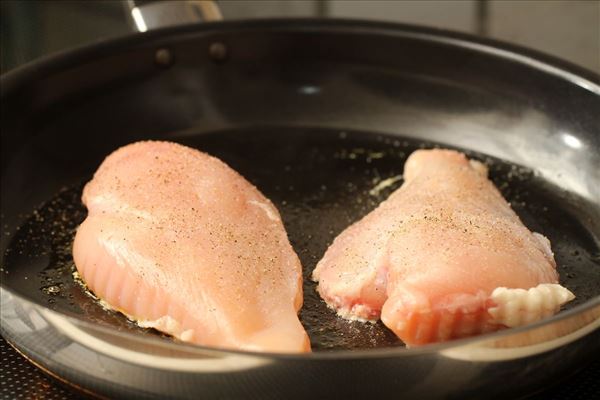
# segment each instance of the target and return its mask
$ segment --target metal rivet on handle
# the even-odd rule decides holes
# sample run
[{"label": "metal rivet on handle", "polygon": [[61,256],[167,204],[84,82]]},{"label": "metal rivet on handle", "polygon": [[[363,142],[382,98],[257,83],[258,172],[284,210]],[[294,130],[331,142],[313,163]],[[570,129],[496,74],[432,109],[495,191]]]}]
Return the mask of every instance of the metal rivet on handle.
[{"label": "metal rivet on handle", "polygon": [[167,67],[171,65],[173,61],[173,57],[171,51],[167,49],[163,48],[156,50],[155,56],[155,60],[156,64],[162,67]]},{"label": "metal rivet on handle", "polygon": [[228,52],[226,45],[220,42],[215,42],[210,45],[209,50],[209,54],[211,58],[215,61],[219,62],[223,61],[227,58]]}]

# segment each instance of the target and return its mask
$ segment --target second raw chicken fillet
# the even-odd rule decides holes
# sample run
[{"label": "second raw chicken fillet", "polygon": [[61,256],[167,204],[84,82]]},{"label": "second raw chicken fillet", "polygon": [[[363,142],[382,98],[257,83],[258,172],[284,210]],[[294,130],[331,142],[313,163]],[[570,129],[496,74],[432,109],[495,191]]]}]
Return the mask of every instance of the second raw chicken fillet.
[{"label": "second raw chicken fillet", "polygon": [[420,150],[410,155],[405,166],[405,183],[375,210],[340,234],[329,248],[313,273],[320,295],[344,318],[364,320],[379,319],[407,344],[413,345],[453,339],[533,322],[556,313],[561,305],[573,298],[572,293],[558,284],[558,274],[548,239],[527,229],[487,177],[487,169],[482,163],[468,160],[463,154],[448,150]]},{"label": "second raw chicken fillet", "polygon": [[296,314],[302,305],[302,274],[300,262],[289,242],[278,211],[256,188],[221,161],[204,153],[174,143],[149,141],[132,144],[119,149],[107,157],[83,191],[83,201],[88,209],[88,216],[77,231],[73,251],[75,264],[82,279],[94,293],[112,308],[121,312],[145,327],[151,327],[186,341],[204,345],[258,351],[281,352],[310,352],[309,339]]}]

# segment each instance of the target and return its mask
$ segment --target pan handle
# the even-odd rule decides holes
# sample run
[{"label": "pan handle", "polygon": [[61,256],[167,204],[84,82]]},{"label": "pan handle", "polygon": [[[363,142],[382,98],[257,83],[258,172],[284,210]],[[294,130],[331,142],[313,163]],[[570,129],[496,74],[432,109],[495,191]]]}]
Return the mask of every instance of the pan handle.
[{"label": "pan handle", "polygon": [[136,29],[141,32],[169,26],[189,24],[192,23],[216,21],[222,20],[222,15],[219,8],[214,0],[180,0],[176,1],[170,0],[166,1],[156,0],[127,0],[126,5],[131,16]]}]

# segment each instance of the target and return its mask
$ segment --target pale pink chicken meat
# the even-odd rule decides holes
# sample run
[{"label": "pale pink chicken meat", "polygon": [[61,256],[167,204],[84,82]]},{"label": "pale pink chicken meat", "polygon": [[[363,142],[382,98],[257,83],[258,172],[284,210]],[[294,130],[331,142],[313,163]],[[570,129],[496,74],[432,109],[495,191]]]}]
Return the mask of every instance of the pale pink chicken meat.
[{"label": "pale pink chicken meat", "polygon": [[88,210],[88,216],[78,229],[74,243],[73,254],[78,273],[90,290],[112,308],[121,312],[145,327],[152,327],[186,341],[209,346],[269,352],[310,352],[309,339],[296,314],[302,305],[302,276],[300,262],[289,242],[278,211],[255,187],[221,161],[202,152],[173,143],[148,141],[122,147],[107,157],[84,190],[82,199]]},{"label": "pale pink chicken meat", "polygon": [[323,299],[344,318],[364,320],[380,320],[406,343],[415,345],[463,337],[529,323],[554,314],[562,304],[574,298],[572,293],[558,284],[558,276],[550,243],[544,236],[529,231],[487,177],[487,169],[482,163],[468,160],[462,153],[448,150],[418,150],[407,159],[404,172],[405,183],[376,209],[340,234],[326,252],[313,273],[313,279],[319,282],[318,290]]}]

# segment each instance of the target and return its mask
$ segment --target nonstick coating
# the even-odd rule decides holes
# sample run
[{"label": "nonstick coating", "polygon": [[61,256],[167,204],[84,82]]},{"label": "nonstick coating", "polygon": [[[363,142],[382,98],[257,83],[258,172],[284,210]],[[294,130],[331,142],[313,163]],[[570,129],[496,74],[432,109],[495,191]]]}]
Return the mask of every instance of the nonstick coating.
[{"label": "nonstick coating", "polygon": [[[366,214],[402,183],[402,179],[380,191],[371,190],[382,180],[402,175],[405,158],[415,149],[433,147],[434,144],[398,137],[361,132],[281,127],[239,131],[219,132],[181,138],[181,142],[219,157],[257,186],[280,210],[292,245],[301,259],[304,270],[304,306],[300,314],[302,322],[310,336],[313,350],[368,348],[401,345],[400,341],[379,322],[375,325],[341,320],[320,299],[310,278],[311,272],[329,244],[345,228]],[[4,282],[24,296],[52,309],[121,329],[153,334],[158,333],[140,328],[121,315],[104,309],[73,278],[74,267],[71,255],[74,230],[87,214],[80,200],[82,184],[78,184],[64,189],[34,212],[20,228],[5,254],[4,263]],[[491,178],[528,227],[547,236],[551,241],[559,269],[561,282],[578,296],[566,307],[572,307],[600,294],[600,250],[585,226],[572,216],[569,204],[564,201],[565,192],[537,177],[534,171],[469,151],[471,156],[483,161],[489,166]],[[586,206],[584,199],[575,199],[580,208]]]}]

